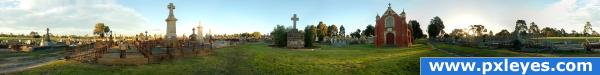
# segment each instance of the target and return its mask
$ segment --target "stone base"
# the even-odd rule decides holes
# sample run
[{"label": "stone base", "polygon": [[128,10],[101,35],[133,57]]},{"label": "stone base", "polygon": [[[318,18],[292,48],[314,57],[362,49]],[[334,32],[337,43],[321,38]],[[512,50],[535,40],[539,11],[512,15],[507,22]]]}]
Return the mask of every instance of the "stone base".
[{"label": "stone base", "polygon": [[287,46],[285,47],[290,48],[296,49],[300,48],[304,48],[304,34],[303,34],[297,31],[299,30],[296,29],[292,29],[289,33],[288,31],[287,38]]},{"label": "stone base", "polygon": [[304,41],[302,40],[289,40],[288,39],[286,48],[294,48],[292,49],[304,48]]},{"label": "stone base", "polygon": [[44,41],[40,43],[40,46],[52,46],[54,44],[52,42]]}]

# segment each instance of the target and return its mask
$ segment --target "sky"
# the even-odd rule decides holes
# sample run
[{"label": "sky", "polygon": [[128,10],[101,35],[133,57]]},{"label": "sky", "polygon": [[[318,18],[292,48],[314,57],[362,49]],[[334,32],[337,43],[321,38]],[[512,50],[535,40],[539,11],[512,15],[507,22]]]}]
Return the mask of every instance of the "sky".
[{"label": "sky", "polygon": [[600,29],[600,0],[595,0],[0,0],[0,33],[9,33],[26,34],[33,31],[43,33],[45,28],[50,28],[52,34],[67,35],[92,35],[93,26],[97,23],[102,22],[109,26],[115,34],[130,35],[147,31],[151,34],[164,34],[166,30],[166,19],[168,15],[167,3],[175,3],[175,16],[178,20],[176,25],[178,35],[188,35],[192,33],[192,28],[202,24],[205,33],[210,31],[214,34],[230,34],[248,32],[260,32],[267,35],[277,25],[292,26],[291,18],[294,13],[299,16],[298,28],[302,29],[308,25],[316,25],[320,20],[329,25],[344,26],[347,34],[358,29],[364,30],[367,25],[374,25],[376,15],[384,12],[390,3],[393,10],[397,12],[406,11],[407,20],[416,20],[421,24],[421,28],[425,31],[430,20],[435,16],[439,16],[445,24],[445,31],[449,32],[453,29],[464,29],[471,25],[480,24],[496,33],[502,29],[513,30],[516,20],[522,19],[529,23],[534,22],[541,27],[563,28],[568,31],[574,30],[581,32],[586,21],[590,21],[593,29]]}]

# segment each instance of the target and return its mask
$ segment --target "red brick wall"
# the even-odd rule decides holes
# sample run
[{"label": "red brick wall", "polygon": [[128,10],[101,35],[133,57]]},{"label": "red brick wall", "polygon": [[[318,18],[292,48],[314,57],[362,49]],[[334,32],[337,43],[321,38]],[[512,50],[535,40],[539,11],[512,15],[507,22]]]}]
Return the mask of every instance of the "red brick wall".
[{"label": "red brick wall", "polygon": [[[384,27],[385,20],[381,20],[381,18],[378,20],[376,20],[375,29],[375,35],[374,42],[376,47],[382,47],[384,44],[383,45],[384,41],[384,35],[385,25]],[[381,17],[383,18],[386,16]]]},{"label": "red brick wall", "polygon": [[375,35],[374,42],[376,47],[383,47],[385,44],[385,40],[384,42],[385,36],[384,37],[385,27],[385,19],[388,17],[392,17],[396,18],[394,20],[395,27],[392,29],[396,32],[395,37],[396,45],[399,47],[410,47],[411,44],[412,46],[412,30],[410,30],[405,17],[401,17],[398,15],[386,16],[388,15],[383,15],[380,19],[376,21],[375,28]]}]

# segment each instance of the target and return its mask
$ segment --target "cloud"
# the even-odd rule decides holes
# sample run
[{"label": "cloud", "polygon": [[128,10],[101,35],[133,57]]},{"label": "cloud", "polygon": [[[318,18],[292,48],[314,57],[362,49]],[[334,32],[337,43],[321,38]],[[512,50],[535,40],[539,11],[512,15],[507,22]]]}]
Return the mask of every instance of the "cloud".
[{"label": "cloud", "polygon": [[25,33],[32,31],[42,32],[46,27],[50,28],[52,33],[61,34],[71,34],[80,35],[91,34],[95,23],[102,22],[109,26],[114,33],[119,34],[133,34],[141,32],[145,29],[144,25],[148,25],[144,17],[132,9],[119,4],[114,0],[8,0],[4,1],[0,1],[0,18],[0,32]]},{"label": "cloud", "polygon": [[563,0],[549,6],[541,12],[539,13],[541,13],[537,19],[541,19],[542,22],[547,24],[552,27],[564,28],[567,30],[576,30],[580,32],[579,30],[582,30],[585,23],[585,22],[589,21],[592,23],[592,27],[597,30],[600,28],[600,0]]}]

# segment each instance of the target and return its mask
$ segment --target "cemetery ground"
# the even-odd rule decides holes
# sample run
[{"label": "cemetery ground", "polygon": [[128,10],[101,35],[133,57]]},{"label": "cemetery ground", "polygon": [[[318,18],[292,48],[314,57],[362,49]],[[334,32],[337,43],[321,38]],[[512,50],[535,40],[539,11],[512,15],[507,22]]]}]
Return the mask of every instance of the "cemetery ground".
[{"label": "cemetery ground", "polygon": [[427,44],[422,40],[420,40],[410,48],[376,48],[371,44],[356,44],[343,47],[336,47],[328,45],[316,45],[320,47],[313,51],[295,50],[280,48],[268,47],[268,43],[261,42],[244,44],[223,48],[216,49],[211,55],[205,56],[197,56],[178,59],[157,64],[135,65],[116,65],[111,66],[95,64],[82,63],[62,60],[49,62],[50,64],[40,67],[24,71],[10,74],[21,75],[36,75],[40,74],[61,75],[79,75],[83,74],[90,75],[113,75],[117,74],[132,75],[224,75],[222,74],[231,75],[255,75],[270,74],[283,75],[296,74],[319,75],[323,74],[334,75],[346,75],[350,74],[371,75],[391,74],[394,75],[415,75],[419,74],[419,57],[454,57],[458,56],[465,57],[538,57],[589,56],[598,56],[598,53],[572,52],[540,52],[536,53],[526,52],[521,52],[504,49],[486,49],[466,47],[441,43]]},{"label": "cemetery ground", "polygon": [[178,59],[158,64],[119,66],[110,66],[93,64],[81,63],[69,61],[54,61],[48,65],[13,74],[23,75],[51,74],[70,75],[89,74],[106,75],[123,74],[128,75],[132,74],[137,75],[196,75],[233,74],[237,75],[258,74],[308,74],[312,75],[317,74],[359,74],[376,75],[380,74],[409,75],[419,74],[419,57],[432,56],[432,57],[443,56],[451,56],[448,54],[440,51],[432,50],[429,45],[421,44],[417,44],[411,48],[375,48],[374,45],[366,44],[351,45],[346,47],[335,47],[327,45],[317,45],[321,47],[313,51],[305,51],[268,47],[268,43],[249,43],[242,45],[216,49],[213,54],[206,56],[201,56]]},{"label": "cemetery ground", "polygon": [[57,60],[63,57],[64,49],[65,48],[55,48],[51,49],[43,50],[31,52],[0,52],[0,70],[1,68],[0,73],[4,73],[4,71],[10,72],[11,71],[18,71],[28,69],[29,67],[43,65],[45,62]]}]

